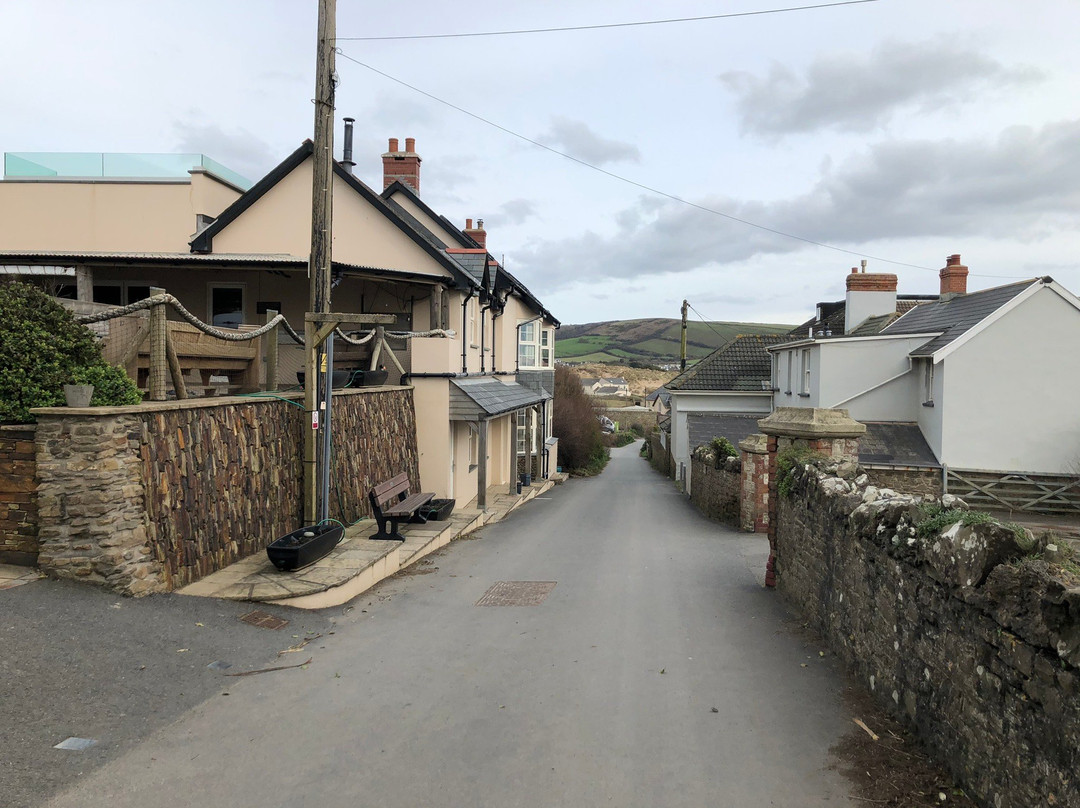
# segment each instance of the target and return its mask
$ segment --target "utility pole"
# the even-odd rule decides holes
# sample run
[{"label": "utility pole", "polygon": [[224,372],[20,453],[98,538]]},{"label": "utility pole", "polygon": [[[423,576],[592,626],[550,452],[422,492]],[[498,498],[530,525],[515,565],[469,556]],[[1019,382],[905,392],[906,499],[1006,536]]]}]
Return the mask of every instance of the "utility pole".
[{"label": "utility pole", "polygon": [[684,299],[681,309],[681,348],[680,352],[681,360],[681,365],[680,372],[685,371],[686,367],[687,325],[688,305],[688,301]]},{"label": "utility pole", "polygon": [[[309,259],[309,312],[326,315],[330,309],[330,292],[332,248],[333,123],[335,79],[336,0],[319,0],[318,7],[316,81],[315,92],[311,243]],[[304,463],[305,523],[315,523],[318,496],[317,463],[317,436],[321,434],[324,441],[330,440],[321,406],[325,397],[320,395],[319,378],[321,347],[315,338],[315,329],[306,323],[305,334],[306,371],[305,380],[305,408],[312,419],[305,431]],[[326,367],[324,372],[332,374],[332,368]]]}]

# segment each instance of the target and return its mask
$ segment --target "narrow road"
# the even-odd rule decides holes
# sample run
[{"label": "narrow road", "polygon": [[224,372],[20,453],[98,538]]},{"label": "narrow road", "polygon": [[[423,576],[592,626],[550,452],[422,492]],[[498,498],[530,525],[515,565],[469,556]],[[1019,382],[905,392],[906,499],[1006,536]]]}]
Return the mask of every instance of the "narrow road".
[{"label": "narrow road", "polygon": [[[841,683],[833,664],[800,638],[779,597],[761,587],[767,546],[763,538],[727,530],[702,517],[631,446],[617,451],[602,476],[561,485],[473,538],[454,543],[413,574],[391,579],[347,606],[323,614],[335,618],[334,634],[312,644],[310,667],[241,678],[221,678],[220,692],[50,803],[55,808],[199,805],[326,808],[448,806],[679,806],[803,808],[849,804],[847,781],[829,769],[829,748],[851,724],[839,699]],[[540,606],[474,605],[496,581],[556,582]]]}]

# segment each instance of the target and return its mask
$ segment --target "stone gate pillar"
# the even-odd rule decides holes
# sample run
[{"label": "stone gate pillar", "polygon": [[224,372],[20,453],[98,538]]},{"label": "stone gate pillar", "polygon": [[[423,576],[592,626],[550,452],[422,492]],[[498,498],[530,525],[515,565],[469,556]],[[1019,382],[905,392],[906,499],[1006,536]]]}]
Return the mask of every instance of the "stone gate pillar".
[{"label": "stone gate pillar", "polygon": [[767,440],[768,464],[768,530],[770,554],[766,570],[766,586],[773,587],[776,583],[776,538],[778,509],[777,474],[777,456],[788,450],[802,448],[828,458],[858,462],[859,439],[866,431],[865,425],[853,420],[846,409],[780,407],[757,424]]},{"label": "stone gate pillar", "polygon": [[740,525],[744,531],[750,532],[767,533],[769,520],[769,458],[767,438],[764,434],[752,434],[739,443],[741,459]]}]

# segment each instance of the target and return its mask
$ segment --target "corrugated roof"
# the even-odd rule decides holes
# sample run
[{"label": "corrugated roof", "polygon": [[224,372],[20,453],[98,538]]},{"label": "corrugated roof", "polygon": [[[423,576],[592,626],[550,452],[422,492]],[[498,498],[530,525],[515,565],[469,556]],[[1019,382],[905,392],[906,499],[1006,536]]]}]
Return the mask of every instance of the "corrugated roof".
[{"label": "corrugated roof", "polygon": [[1046,282],[1050,279],[1032,279],[971,293],[917,306],[882,331],[882,335],[896,335],[941,332],[938,336],[911,352],[910,356],[930,356],[952,342],[1034,284]]},{"label": "corrugated roof", "polygon": [[859,439],[859,460],[864,463],[878,463],[911,466],[940,467],[937,460],[916,423],[896,422],[864,422],[868,430]]},{"label": "corrugated roof", "polygon": [[474,379],[470,378],[450,379],[451,383],[482,410],[488,416],[499,415],[539,403],[550,398],[549,394],[527,388],[515,382],[505,384],[495,379],[479,377]]},{"label": "corrugated roof", "polygon": [[739,335],[728,343],[686,370],[665,386],[670,391],[746,391],[760,392],[768,389],[771,376],[771,359],[766,347],[792,341],[789,335]]},{"label": "corrugated roof", "polygon": [[765,418],[768,413],[688,413],[687,420],[689,446],[691,450],[701,445],[709,443],[714,437],[725,437],[735,445],[749,436],[758,432],[758,420]]}]

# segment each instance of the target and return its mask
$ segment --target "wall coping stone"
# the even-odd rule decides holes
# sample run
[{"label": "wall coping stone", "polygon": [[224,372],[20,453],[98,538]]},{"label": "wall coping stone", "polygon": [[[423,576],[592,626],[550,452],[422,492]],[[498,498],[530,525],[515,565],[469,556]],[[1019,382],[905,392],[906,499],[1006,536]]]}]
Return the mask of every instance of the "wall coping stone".
[{"label": "wall coping stone", "polygon": [[767,435],[760,433],[754,433],[738,443],[738,448],[752,454],[768,454]]},{"label": "wall coping stone", "polygon": [[[69,407],[53,407],[31,408],[31,413],[36,416],[70,416],[111,417],[121,415],[137,415],[152,412],[186,410],[249,403],[273,403],[285,399],[290,401],[303,399],[304,395],[303,390],[293,392],[276,392],[272,395],[213,396],[181,400],[174,400],[162,402],[145,402],[132,406],[75,408]],[[384,385],[358,388],[334,390],[334,396],[349,395],[360,395],[413,389],[411,385],[405,386]]]},{"label": "wall coping stone", "polygon": [[852,419],[847,409],[779,407],[766,418],[758,421],[759,430],[766,435],[812,439],[817,438],[856,438],[866,433],[866,426]]}]

